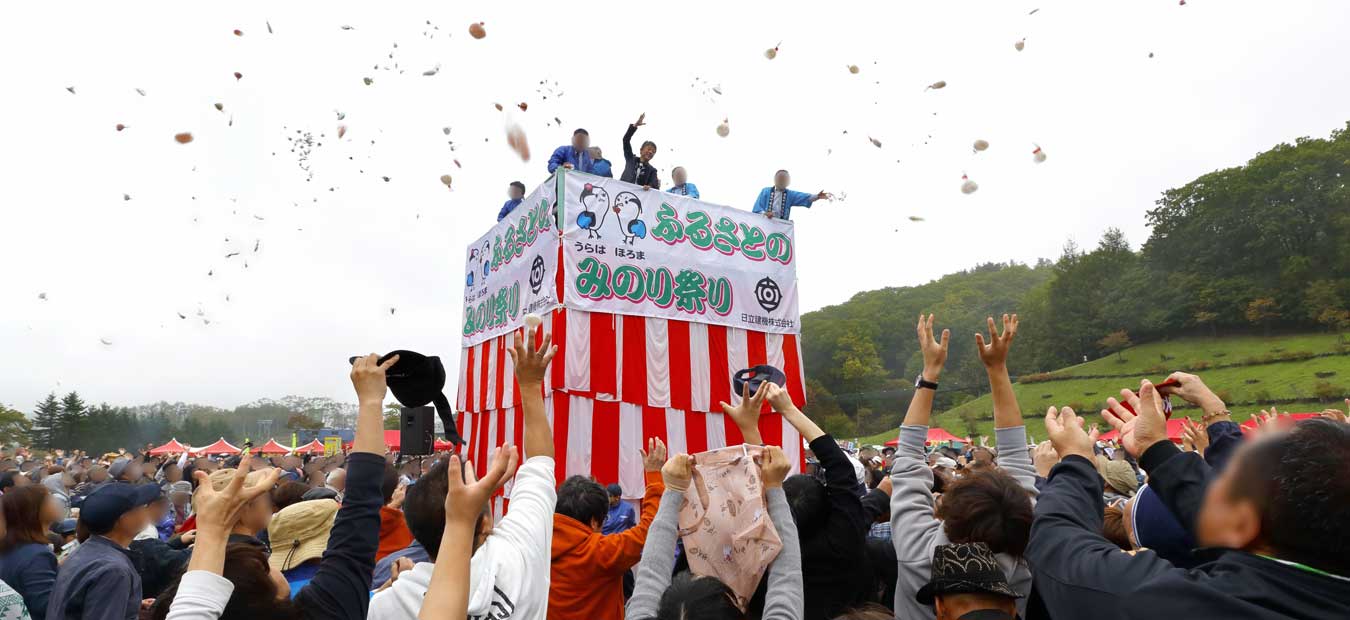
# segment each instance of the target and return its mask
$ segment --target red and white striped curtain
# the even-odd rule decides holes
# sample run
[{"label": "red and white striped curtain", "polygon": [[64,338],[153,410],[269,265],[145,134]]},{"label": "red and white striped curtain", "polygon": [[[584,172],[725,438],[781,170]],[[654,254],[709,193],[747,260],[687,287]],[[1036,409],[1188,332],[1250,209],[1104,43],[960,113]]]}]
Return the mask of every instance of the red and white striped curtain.
[{"label": "red and white striped curtain", "polygon": [[[626,497],[642,497],[644,484],[640,451],[648,437],[662,437],[671,452],[695,453],[744,442],[738,428],[721,412],[720,401],[738,405],[741,396],[732,392],[731,376],[735,371],[762,363],[775,366],[786,372],[788,392],[796,403],[804,404],[805,396],[800,349],[796,335],[771,334],[706,324],[656,318],[595,313],[571,309],[556,309],[545,319],[538,337],[550,332],[559,350],[544,381],[545,404],[553,428],[558,482],[572,475],[590,475],[603,484],[619,482]],[[488,451],[510,439],[519,446],[522,441],[520,398],[508,349],[523,331],[518,330],[464,349],[461,360],[457,409],[464,412],[459,421],[468,456],[481,469],[486,466]],[[803,464],[800,434],[766,406],[759,423],[764,442],[782,446],[799,472]]]}]

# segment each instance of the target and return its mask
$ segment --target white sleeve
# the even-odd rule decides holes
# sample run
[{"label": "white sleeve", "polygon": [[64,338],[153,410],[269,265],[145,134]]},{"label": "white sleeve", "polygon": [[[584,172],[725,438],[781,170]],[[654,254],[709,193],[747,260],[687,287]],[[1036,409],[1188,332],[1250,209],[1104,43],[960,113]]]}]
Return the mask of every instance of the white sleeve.
[{"label": "white sleeve", "polygon": [[220,618],[233,592],[234,584],[220,575],[206,571],[195,570],[186,572],[182,577],[176,594],[167,614],[166,620],[216,620]]},{"label": "white sleeve", "polygon": [[492,535],[500,537],[517,549],[535,551],[547,558],[551,551],[551,537],[553,529],[553,514],[556,506],[555,463],[553,457],[537,456],[528,459],[517,471],[512,487],[508,514],[494,527]]}]

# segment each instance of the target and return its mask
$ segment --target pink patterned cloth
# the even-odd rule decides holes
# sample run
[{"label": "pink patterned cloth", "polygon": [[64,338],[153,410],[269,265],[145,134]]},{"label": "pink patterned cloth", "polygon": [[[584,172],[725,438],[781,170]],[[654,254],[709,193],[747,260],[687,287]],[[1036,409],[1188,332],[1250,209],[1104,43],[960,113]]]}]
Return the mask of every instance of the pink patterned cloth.
[{"label": "pink patterned cloth", "polygon": [[782,543],[769,515],[758,462],[763,452],[761,446],[742,445],[723,448],[693,455],[693,476],[679,515],[679,529],[691,571],[696,575],[717,577],[735,594],[737,604],[743,611],[765,572],[782,548]]}]

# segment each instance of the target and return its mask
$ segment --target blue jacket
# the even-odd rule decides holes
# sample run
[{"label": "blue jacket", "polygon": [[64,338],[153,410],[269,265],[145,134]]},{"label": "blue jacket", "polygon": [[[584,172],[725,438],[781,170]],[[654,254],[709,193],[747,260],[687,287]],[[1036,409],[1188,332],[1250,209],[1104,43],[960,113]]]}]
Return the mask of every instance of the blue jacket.
[{"label": "blue jacket", "polygon": [[[786,195],[781,213],[774,216],[782,219],[790,219],[790,212],[792,207],[798,206],[810,208],[815,199],[815,195],[786,189]],[[752,213],[764,213],[770,210],[771,195],[774,191],[774,187],[767,187],[762,190],[757,198]]]},{"label": "blue jacket", "polygon": [[21,596],[32,617],[39,619],[45,618],[49,598],[57,577],[58,564],[56,557],[47,545],[37,543],[25,542],[18,544],[0,559],[0,578]]},{"label": "blue jacket", "polygon": [[497,219],[499,222],[507,217],[523,200],[512,199],[505,202],[498,214]]},{"label": "blue jacket", "polygon": [[560,166],[565,163],[570,163],[576,171],[594,173],[594,163],[588,151],[578,151],[570,145],[564,145],[556,149],[549,159],[547,169],[551,174]]},{"label": "blue jacket", "polygon": [[607,535],[622,532],[636,526],[637,522],[637,515],[635,510],[632,505],[621,500],[619,503],[611,507],[602,526],[602,534]]},{"label": "blue jacket", "polygon": [[593,161],[593,170],[595,175],[611,178],[613,178],[611,161],[602,158]]},{"label": "blue jacket", "polygon": [[699,190],[697,188],[695,184],[687,182],[683,185],[679,186],[673,186],[666,190],[666,191],[670,193],[688,196],[698,199],[700,198]]}]

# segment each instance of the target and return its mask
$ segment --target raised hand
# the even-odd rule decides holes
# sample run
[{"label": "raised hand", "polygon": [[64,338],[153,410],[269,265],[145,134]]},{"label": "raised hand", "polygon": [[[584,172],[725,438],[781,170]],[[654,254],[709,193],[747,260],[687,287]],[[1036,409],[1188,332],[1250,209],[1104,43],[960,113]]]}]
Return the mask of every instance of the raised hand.
[{"label": "raised hand", "polygon": [[280,474],[278,469],[268,468],[264,477],[257,484],[245,487],[245,480],[251,469],[250,459],[243,460],[223,490],[215,491],[205,471],[199,470],[193,473],[198,484],[193,496],[193,506],[197,519],[197,529],[202,532],[227,533],[238,521],[246,505],[254,499],[269,492],[276,483]]},{"label": "raised hand", "polygon": [[1033,455],[1033,463],[1038,475],[1043,478],[1047,477],[1054,465],[1060,461],[1060,457],[1050,440],[1045,440],[1035,447]]},{"label": "raised hand", "polygon": [[757,444],[762,443],[758,429],[758,421],[763,403],[769,392],[771,386],[777,389],[777,385],[769,381],[763,381],[753,395],[749,393],[749,383],[744,383],[741,404],[734,408],[725,402],[719,402],[724,414],[731,418],[741,432],[746,443]]},{"label": "raised hand", "polygon": [[942,331],[940,340],[935,338],[933,328],[934,314],[930,314],[925,317],[921,312],[916,329],[924,364],[923,375],[926,380],[936,383],[943,369],[948,354],[950,330],[946,329]]},{"label": "raised hand", "polygon": [[[1338,422],[1344,423],[1350,421],[1346,414],[1337,409],[1331,408],[1327,408],[1322,411],[1320,416]],[[1350,409],[1350,399],[1347,399],[1347,409]]]},{"label": "raised hand", "polygon": [[826,190],[820,190],[815,196],[815,200],[832,200],[832,194],[825,191]]},{"label": "raised hand", "polygon": [[386,370],[397,362],[400,356],[394,355],[383,363],[378,362],[379,355],[372,353],[365,357],[356,359],[352,366],[350,377],[358,397],[358,401],[370,403],[376,402],[382,403],[387,392],[386,377]]},{"label": "raised hand", "polygon": [[765,488],[772,488],[781,487],[791,468],[791,464],[780,447],[776,446],[766,446],[761,461],[761,470]]},{"label": "raised hand", "polygon": [[1189,444],[1192,450],[1199,453],[1202,457],[1209,444],[1209,440],[1207,431],[1204,425],[1195,422],[1188,418],[1183,418],[1183,427],[1182,431],[1183,445]]},{"label": "raised hand", "polygon": [[662,466],[661,471],[664,484],[667,489],[683,492],[688,490],[692,477],[692,459],[688,454],[680,453],[671,458]]},{"label": "raised hand", "polygon": [[1225,404],[1213,391],[1208,388],[1198,376],[1181,372],[1175,372],[1168,376],[1167,381],[1175,381],[1179,385],[1159,387],[1160,394],[1177,395],[1190,404],[1200,407],[1206,414],[1224,410]]},{"label": "raised hand", "polygon": [[987,344],[982,333],[976,333],[977,352],[986,367],[998,367],[1005,366],[1008,353],[1018,327],[1018,315],[1002,314],[1002,321],[1003,330],[1001,335],[996,329],[993,317],[988,317],[987,322],[990,338]]},{"label": "raised hand", "polygon": [[634,127],[640,127],[645,125],[645,112],[640,115],[639,119],[634,123]]},{"label": "raised hand", "polygon": [[458,455],[450,455],[447,467],[447,495],[445,503],[446,524],[469,525],[475,523],[482,513],[482,507],[497,489],[509,479],[508,472],[514,471],[518,460],[518,454],[514,445],[507,443],[500,447],[493,455],[488,469],[482,479],[476,479],[474,469],[464,467]]},{"label": "raised hand", "polygon": [[1078,455],[1092,462],[1094,454],[1092,441],[1083,427],[1083,421],[1070,407],[1064,407],[1056,411],[1055,407],[1050,407],[1046,413],[1045,424],[1048,436],[1053,447],[1060,459],[1073,455]]},{"label": "raised hand", "polygon": [[534,342],[535,327],[526,327],[524,337],[516,336],[513,348],[507,349],[513,361],[515,375],[518,383],[522,386],[530,385],[535,386],[541,385],[549,363],[557,351],[557,347],[551,344],[551,334],[545,335],[540,345],[536,348]]},{"label": "raised hand", "polygon": [[657,472],[661,471],[667,459],[667,448],[660,438],[655,437],[648,439],[648,446],[646,450],[639,449],[641,453],[645,472]]},{"label": "raised hand", "polygon": [[1162,411],[1161,397],[1151,382],[1143,379],[1138,395],[1124,389],[1120,392],[1134,410],[1134,414],[1112,397],[1108,399],[1108,409],[1103,410],[1102,415],[1113,428],[1118,431],[1122,444],[1130,455],[1137,459],[1150,447],[1158,441],[1167,441],[1166,426],[1166,419]]}]

